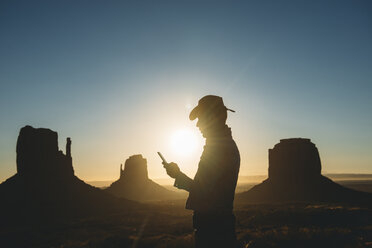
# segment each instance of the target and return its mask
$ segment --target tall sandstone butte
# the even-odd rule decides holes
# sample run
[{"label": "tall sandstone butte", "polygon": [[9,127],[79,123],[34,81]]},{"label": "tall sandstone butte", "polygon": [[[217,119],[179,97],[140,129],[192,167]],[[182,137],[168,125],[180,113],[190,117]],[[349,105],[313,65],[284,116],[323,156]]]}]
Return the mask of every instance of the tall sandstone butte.
[{"label": "tall sandstone butte", "polygon": [[274,182],[291,184],[294,185],[305,184],[311,181],[318,180],[321,176],[321,164],[318,151],[315,145],[309,139],[297,138],[285,139],[280,140],[280,143],[276,144],[273,149],[269,149],[269,179]]},{"label": "tall sandstone butte", "polygon": [[58,147],[58,134],[50,129],[40,128],[36,129],[30,126],[26,126],[21,129],[18,137],[16,150],[17,156],[17,174],[22,177],[34,180],[35,184],[38,180],[59,178],[68,179],[72,179],[74,175],[72,164],[71,149],[71,139],[67,137],[66,150],[66,156]]},{"label": "tall sandstone butte", "polygon": [[126,160],[124,170],[122,168],[122,164],[120,167],[120,178],[116,181],[111,184],[106,190],[108,192],[116,196],[121,197],[128,199],[142,202],[146,201],[163,200],[175,199],[183,197],[177,193],[169,190],[159,185],[148,178],[147,161],[141,154],[131,156]]},{"label": "tall sandstone butte", "polygon": [[269,202],[286,202],[290,201],[321,202],[343,202],[372,204],[372,194],[361,192],[346,188],[321,175],[321,162],[318,150],[310,139],[298,138],[292,138],[290,139],[283,139],[271,149],[269,149],[269,166],[268,173],[269,177],[264,181],[246,192],[237,195],[237,200],[245,200],[252,203]]},{"label": "tall sandstone butte", "polygon": [[85,183],[74,175],[71,153],[71,139],[67,137],[66,150],[66,156],[58,147],[58,134],[50,129],[40,128],[34,128],[30,126],[25,126],[20,131],[17,142],[17,173],[0,184],[0,193],[1,199],[0,212],[6,214],[2,218],[3,221],[8,220],[33,218],[40,219],[47,219],[83,216],[100,213],[116,211],[121,211],[133,206],[133,202],[116,198],[106,193],[99,189]]}]

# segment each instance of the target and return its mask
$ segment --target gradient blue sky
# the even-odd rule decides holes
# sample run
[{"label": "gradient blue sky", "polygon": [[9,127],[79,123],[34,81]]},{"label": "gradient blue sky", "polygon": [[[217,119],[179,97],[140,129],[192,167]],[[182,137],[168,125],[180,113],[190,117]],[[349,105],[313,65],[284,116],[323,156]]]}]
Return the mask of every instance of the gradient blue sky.
[{"label": "gradient blue sky", "polygon": [[236,114],[230,114],[228,122],[240,149],[242,160],[241,175],[265,174],[267,170],[267,149],[272,148],[281,138],[300,137],[311,138],[320,151],[324,172],[372,173],[372,1],[159,1],[0,1],[0,182],[15,173],[16,141],[19,129],[26,124],[50,128],[58,132],[60,149],[64,150],[66,137],[72,137],[75,173],[84,180],[104,180],[117,178],[119,165],[131,154],[141,153],[147,158],[150,177],[158,178],[166,177],[156,153],[160,149],[169,160],[175,160],[188,175],[193,176],[202,147],[192,156],[182,158],[172,154],[168,146],[170,136],[175,130],[187,128],[198,131],[188,119],[189,106],[194,106],[199,98],[207,94],[222,95],[227,106],[236,110]]}]

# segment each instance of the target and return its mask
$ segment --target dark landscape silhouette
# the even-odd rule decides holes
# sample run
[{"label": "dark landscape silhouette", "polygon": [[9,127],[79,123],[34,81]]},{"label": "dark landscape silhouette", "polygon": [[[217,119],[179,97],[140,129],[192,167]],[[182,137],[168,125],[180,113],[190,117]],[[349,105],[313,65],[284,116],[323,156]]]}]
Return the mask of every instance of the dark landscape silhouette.
[{"label": "dark landscape silhouette", "polygon": [[269,178],[246,192],[237,195],[238,198],[252,203],[287,202],[295,201],[312,202],[341,202],[359,204],[367,204],[372,206],[372,194],[346,188],[321,175],[321,162],[318,150],[314,144],[309,139],[299,138],[294,138],[290,139],[283,139],[271,149],[269,149],[269,167],[268,172]]},{"label": "dark landscape silhouette", "polygon": [[2,219],[3,223],[8,217],[10,221],[29,219],[46,219],[87,216],[103,212],[132,207],[138,205],[131,201],[116,198],[106,193],[99,189],[85,183],[74,175],[71,153],[71,139],[67,137],[66,150],[66,155],[58,149],[58,134],[50,129],[40,128],[34,128],[30,126],[25,126],[20,131],[17,142],[17,173],[0,185],[1,207],[2,213],[6,213]]},{"label": "dark landscape silhouette", "polygon": [[147,164],[147,160],[140,155],[132,155],[125,161],[124,170],[122,168],[122,164],[120,167],[120,178],[116,181],[111,184],[105,191],[114,195],[118,197],[122,197],[128,199],[141,202],[167,200],[184,198],[178,193],[169,190],[152,181],[148,176]]},{"label": "dark landscape silhouette", "polygon": [[[156,203],[144,204],[111,195],[103,190],[90,186],[74,175],[71,151],[72,141],[68,138],[66,144],[66,154],[59,150],[57,133],[49,129],[25,126],[20,131],[17,143],[17,173],[0,184],[0,211],[1,215],[0,230],[0,243],[2,247],[178,247],[193,247],[191,213],[184,209],[184,200],[155,201]],[[284,139],[269,151],[269,178],[249,191],[236,195],[235,206],[235,214],[237,218],[236,231],[238,241],[241,246],[254,247],[368,247],[372,236],[371,225],[372,221],[371,194],[348,189],[322,176],[319,154],[314,144],[308,139]],[[155,192],[161,192],[160,197],[167,191],[147,178],[147,162],[140,154],[129,158],[119,180],[112,184],[111,188],[115,187],[119,190],[135,188],[141,200],[145,195],[140,187],[136,189],[134,179],[138,179],[141,185],[149,185],[155,188]]]}]

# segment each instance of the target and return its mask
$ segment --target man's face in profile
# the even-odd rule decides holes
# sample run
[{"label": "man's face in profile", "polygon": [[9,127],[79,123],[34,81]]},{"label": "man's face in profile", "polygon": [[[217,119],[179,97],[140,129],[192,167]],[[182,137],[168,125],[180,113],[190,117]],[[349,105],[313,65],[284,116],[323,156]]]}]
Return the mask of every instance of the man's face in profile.
[{"label": "man's face in profile", "polygon": [[203,135],[205,138],[205,132],[207,128],[208,124],[207,126],[207,121],[205,117],[200,116],[200,118],[199,116],[196,124],[196,125],[199,129],[200,131]]},{"label": "man's face in profile", "polygon": [[212,130],[216,130],[225,125],[225,120],[217,117],[220,117],[216,115],[211,113],[205,113],[198,116],[198,120],[196,124],[203,136],[203,137],[207,137],[209,132],[210,133],[214,131]]}]

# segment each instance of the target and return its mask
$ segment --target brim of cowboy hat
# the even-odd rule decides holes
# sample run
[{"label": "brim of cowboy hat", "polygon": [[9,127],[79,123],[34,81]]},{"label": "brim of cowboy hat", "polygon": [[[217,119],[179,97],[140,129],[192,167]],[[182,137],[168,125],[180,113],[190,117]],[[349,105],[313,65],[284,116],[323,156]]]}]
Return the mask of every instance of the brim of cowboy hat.
[{"label": "brim of cowboy hat", "polygon": [[195,120],[198,116],[200,111],[200,107],[198,106],[196,106],[190,113],[189,118],[191,121]]},{"label": "brim of cowboy hat", "polygon": [[[199,117],[200,111],[200,107],[199,105],[195,107],[191,112],[189,116],[189,119],[192,121]],[[227,109],[224,105],[224,109],[227,111],[235,112],[236,111],[228,108]]]},{"label": "brim of cowboy hat", "polygon": [[191,111],[189,117],[191,121],[195,120],[197,117],[198,119],[198,117],[200,110],[199,105],[197,106],[192,110]]}]

